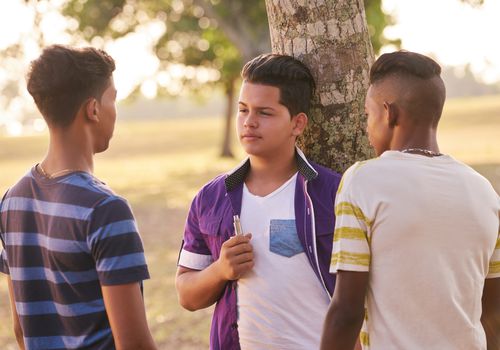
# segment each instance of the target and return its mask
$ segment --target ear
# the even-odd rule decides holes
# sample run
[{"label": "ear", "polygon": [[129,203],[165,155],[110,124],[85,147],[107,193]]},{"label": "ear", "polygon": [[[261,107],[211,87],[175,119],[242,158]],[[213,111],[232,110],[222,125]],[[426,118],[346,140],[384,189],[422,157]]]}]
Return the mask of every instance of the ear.
[{"label": "ear", "polygon": [[93,122],[97,122],[99,121],[98,112],[98,107],[99,107],[96,99],[92,97],[93,98],[88,99],[84,107],[85,116],[89,121]]},{"label": "ear", "polygon": [[292,133],[293,136],[297,136],[301,135],[306,127],[308,122],[308,118],[306,114],[302,112],[292,117],[292,122],[293,126]]},{"label": "ear", "polygon": [[398,124],[399,120],[399,111],[397,106],[393,103],[391,103],[384,101],[384,108],[386,113],[388,125],[390,128],[394,128]]}]

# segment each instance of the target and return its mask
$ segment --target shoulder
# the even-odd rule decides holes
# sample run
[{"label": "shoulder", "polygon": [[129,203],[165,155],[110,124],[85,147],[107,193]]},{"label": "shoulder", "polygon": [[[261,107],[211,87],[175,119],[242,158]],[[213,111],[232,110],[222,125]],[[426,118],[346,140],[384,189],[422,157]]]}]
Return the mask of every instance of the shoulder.
[{"label": "shoulder", "polygon": [[307,187],[308,193],[314,204],[319,202],[324,204],[329,203],[333,206],[333,201],[341,180],[341,175],[330,169],[326,167],[312,162],[308,162],[314,169],[317,173],[316,177],[310,181],[307,182]]},{"label": "shoulder", "polygon": [[491,182],[485,177],[477,171],[468,165],[451,157],[453,169],[449,171],[456,175],[457,177],[460,173],[463,178],[464,183],[466,182],[470,186],[474,186],[473,188],[481,193],[487,198],[493,198],[494,200],[498,200],[499,196],[496,192]]},{"label": "shoulder", "polygon": [[203,185],[196,195],[195,200],[205,200],[203,199],[212,200],[215,198],[219,198],[221,195],[225,196],[226,191],[225,184],[225,180],[228,174],[220,174],[210,181]]},{"label": "shoulder", "polygon": [[66,184],[81,188],[88,191],[95,193],[96,197],[100,197],[105,198],[116,196],[113,190],[102,181],[92,175],[85,173],[77,173],[72,176],[67,178],[65,182]]},{"label": "shoulder", "polygon": [[3,195],[4,199],[12,196],[25,196],[25,192],[33,190],[32,189],[34,180],[32,175],[31,174],[31,168],[30,170],[17,180],[17,182],[12,185]]},{"label": "shoulder", "polygon": [[200,193],[206,193],[217,192],[225,189],[225,180],[227,176],[227,174],[220,174],[208,182],[203,185],[199,192]]},{"label": "shoulder", "polygon": [[359,161],[350,166],[344,173],[341,180],[338,191],[339,193],[348,188],[355,187],[353,188],[361,189],[362,186],[371,184],[375,174],[380,174],[379,170],[377,170],[383,161],[379,158],[373,158],[367,160]]},{"label": "shoulder", "polygon": [[99,190],[99,192],[94,192],[95,203],[92,208],[90,227],[98,227],[118,222],[126,222],[124,221],[136,222],[130,205],[127,200],[111,191],[111,189],[103,184],[93,183],[92,185],[94,190]]},{"label": "shoulder", "polygon": [[317,176],[313,180],[308,182],[308,186],[310,194],[316,193],[318,195],[322,198],[327,194],[329,198],[333,198],[340,184],[342,176],[338,173],[329,168],[313,162],[308,162],[314,169],[317,173]]},{"label": "shoulder", "polygon": [[342,176],[342,175],[338,173],[331,169],[319,164],[309,161],[310,164],[318,174],[318,175],[315,180],[316,182],[316,180],[320,183],[339,183]]},{"label": "shoulder", "polygon": [[138,230],[134,216],[131,207],[125,199],[116,195],[108,195],[99,202],[93,209],[90,217],[88,231],[91,237],[95,237],[92,240],[99,235],[112,233],[138,232]]},{"label": "shoulder", "polygon": [[194,198],[191,207],[191,211],[195,210],[199,211],[203,208],[212,207],[216,206],[227,199],[226,194],[225,180],[228,174],[221,174],[216,177],[207,183],[203,185]]},{"label": "shoulder", "polygon": [[384,159],[377,157],[378,158],[367,159],[369,160],[358,161],[348,168],[344,174],[344,177],[348,176],[349,177],[363,177],[368,175],[372,172],[377,170],[380,166],[384,167]]}]

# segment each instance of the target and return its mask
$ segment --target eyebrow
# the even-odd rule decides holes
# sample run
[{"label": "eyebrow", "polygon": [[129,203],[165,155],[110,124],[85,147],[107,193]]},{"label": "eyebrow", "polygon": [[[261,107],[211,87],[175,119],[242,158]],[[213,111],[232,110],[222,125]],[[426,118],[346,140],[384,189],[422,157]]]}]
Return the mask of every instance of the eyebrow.
[{"label": "eyebrow", "polygon": [[[271,107],[265,106],[259,106],[255,107],[255,109],[260,110],[264,110],[266,109],[274,111],[275,109]],[[240,104],[246,107],[248,106],[247,104],[241,101],[239,101],[238,104]]]}]

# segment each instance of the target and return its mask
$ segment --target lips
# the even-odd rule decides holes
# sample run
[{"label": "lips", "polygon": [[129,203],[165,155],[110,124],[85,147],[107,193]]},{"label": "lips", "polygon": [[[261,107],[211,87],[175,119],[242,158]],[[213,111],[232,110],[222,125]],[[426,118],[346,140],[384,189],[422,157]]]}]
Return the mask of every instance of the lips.
[{"label": "lips", "polygon": [[260,139],[261,137],[258,135],[254,134],[245,134],[241,135],[242,140],[243,139],[250,140]]}]

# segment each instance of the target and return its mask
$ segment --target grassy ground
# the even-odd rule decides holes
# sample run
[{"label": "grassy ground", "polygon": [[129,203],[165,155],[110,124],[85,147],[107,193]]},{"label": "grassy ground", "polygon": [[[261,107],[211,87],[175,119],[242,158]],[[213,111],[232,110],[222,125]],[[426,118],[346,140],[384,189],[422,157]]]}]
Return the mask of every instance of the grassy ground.
[{"label": "grassy ground", "polygon": [[[95,167],[97,176],[106,182],[118,193],[129,199],[135,213],[143,239],[152,277],[145,285],[145,299],[150,325],[156,340],[162,349],[194,349],[207,348],[211,309],[192,313],[182,310],[177,304],[174,286],[174,277],[179,246],[186,213],[190,202],[200,186],[216,175],[236,165],[239,160],[226,160],[218,158],[222,121],[214,118],[133,122],[119,123],[110,150],[97,158]],[[499,96],[449,101],[445,110],[439,134],[442,151],[470,164],[490,179],[500,193],[500,103]],[[47,139],[46,135],[20,138],[0,138],[0,192],[4,192],[6,188],[24,174],[26,170],[44,155]],[[4,277],[0,275],[0,349],[15,349],[10,323],[7,292]]]}]

